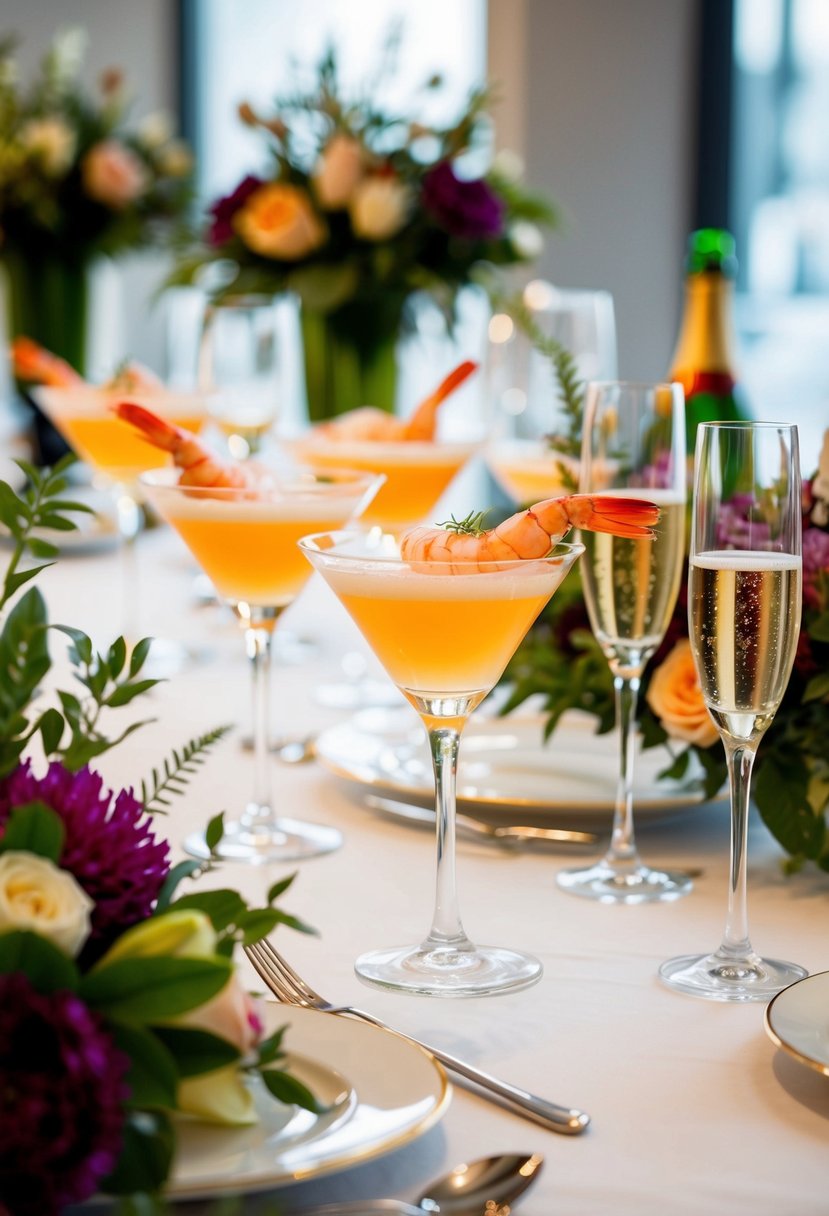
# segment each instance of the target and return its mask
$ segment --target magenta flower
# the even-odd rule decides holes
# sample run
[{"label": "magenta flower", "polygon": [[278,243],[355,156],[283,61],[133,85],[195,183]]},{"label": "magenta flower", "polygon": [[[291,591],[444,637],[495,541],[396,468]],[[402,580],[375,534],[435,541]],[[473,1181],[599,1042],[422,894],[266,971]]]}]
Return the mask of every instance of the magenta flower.
[{"label": "magenta flower", "polygon": [[493,238],[502,235],[504,222],[504,203],[485,180],[463,181],[456,176],[452,164],[444,160],[424,177],[422,189],[422,204],[439,225],[451,235],[470,240]]},{"label": "magenta flower", "polygon": [[91,938],[85,949],[96,955],[126,928],[146,918],[151,913],[169,869],[168,842],[156,839],[151,829],[152,821],[129,790],[122,791],[113,799],[99,775],[85,768],[74,774],[57,762],[51,763],[44,778],[35,777],[28,759],[0,783],[0,829],[14,807],[40,800],[58,813],[65,826],[65,839],[59,865],[72,874],[94,902]]},{"label": "magenta flower", "polygon": [[125,1081],[129,1063],[102,1027],[101,1020],[72,992],[38,993],[23,974],[0,975],[0,1210],[19,1216],[56,1216],[66,1205],[89,1197],[114,1167],[121,1151],[124,1104],[129,1094]]},{"label": "magenta flower", "polygon": [[805,575],[816,575],[822,571],[829,571],[829,533],[819,528],[811,527],[804,530],[802,541],[803,569]]},{"label": "magenta flower", "polygon": [[248,174],[231,194],[217,200],[208,210],[213,219],[208,232],[208,242],[213,246],[220,246],[229,240],[234,234],[232,223],[233,218],[242,207],[253,192],[263,184],[262,179]]}]

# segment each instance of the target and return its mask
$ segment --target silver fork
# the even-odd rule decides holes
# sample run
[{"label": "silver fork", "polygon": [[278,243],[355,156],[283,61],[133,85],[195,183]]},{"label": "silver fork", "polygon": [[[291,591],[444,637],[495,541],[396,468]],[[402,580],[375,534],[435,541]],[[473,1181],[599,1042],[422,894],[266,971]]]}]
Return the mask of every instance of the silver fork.
[{"label": "silver fork", "polygon": [[254,968],[268,987],[283,1003],[313,1008],[333,1014],[349,1015],[396,1034],[424,1048],[452,1072],[470,1081],[495,1096],[512,1109],[548,1129],[565,1135],[578,1135],[586,1129],[591,1117],[582,1111],[557,1105],[478,1069],[442,1050],[394,1029],[372,1014],[351,1006],[334,1005],[319,994],[292,968],[266,939],[244,949]]}]

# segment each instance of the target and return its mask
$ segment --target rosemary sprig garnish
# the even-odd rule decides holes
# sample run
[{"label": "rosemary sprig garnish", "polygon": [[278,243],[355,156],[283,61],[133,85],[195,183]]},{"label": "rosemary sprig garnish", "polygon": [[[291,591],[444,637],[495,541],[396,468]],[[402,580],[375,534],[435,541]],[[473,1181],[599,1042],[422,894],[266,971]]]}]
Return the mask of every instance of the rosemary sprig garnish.
[{"label": "rosemary sprig garnish", "polygon": [[479,512],[470,512],[463,520],[458,520],[452,515],[450,520],[441,522],[437,526],[458,534],[476,536],[480,536],[488,529],[483,525],[488,512],[484,510]]},{"label": "rosemary sprig garnish", "polygon": [[180,795],[191,777],[196,774],[197,766],[204,763],[206,752],[230,730],[230,726],[225,724],[189,741],[179,750],[173,749],[171,757],[164,760],[162,770],[153,769],[150,781],[141,781],[141,800],[147,813],[165,813],[170,803],[169,795]]}]

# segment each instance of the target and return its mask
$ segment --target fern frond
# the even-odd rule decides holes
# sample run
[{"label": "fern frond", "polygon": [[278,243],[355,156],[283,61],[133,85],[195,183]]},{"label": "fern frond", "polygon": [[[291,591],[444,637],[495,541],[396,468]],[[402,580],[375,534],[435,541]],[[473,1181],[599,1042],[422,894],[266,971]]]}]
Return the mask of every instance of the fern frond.
[{"label": "fern frond", "polygon": [[225,724],[189,741],[180,749],[173,749],[170,756],[164,760],[161,771],[152,768],[150,779],[141,781],[141,800],[147,813],[163,813],[170,804],[170,796],[178,796],[183,793],[191,777],[196,774],[200,765],[204,763],[208,751],[233,728]]}]

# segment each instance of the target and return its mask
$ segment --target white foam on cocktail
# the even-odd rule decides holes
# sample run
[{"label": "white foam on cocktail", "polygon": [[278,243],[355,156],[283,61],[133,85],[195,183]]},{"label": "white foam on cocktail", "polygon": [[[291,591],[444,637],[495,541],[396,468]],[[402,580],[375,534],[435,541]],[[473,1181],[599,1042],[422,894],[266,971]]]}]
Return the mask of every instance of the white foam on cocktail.
[{"label": "white foam on cocktail", "polygon": [[371,462],[385,466],[404,466],[454,467],[464,461],[476,451],[479,445],[472,443],[453,443],[414,441],[332,441],[310,437],[297,441],[296,446],[308,463],[313,463],[315,457],[326,462],[335,459],[340,466],[347,467],[350,461],[359,463]]},{"label": "white foam on cocktail", "polygon": [[[377,563],[350,562],[348,569],[335,567],[333,563],[326,568],[325,575],[334,592],[343,597],[357,596],[367,598],[428,601],[477,600],[483,601],[520,599],[549,596],[558,585],[569,568],[564,560],[552,558],[509,564],[509,568],[480,571],[471,568],[469,573],[447,570],[447,574],[419,571],[407,565],[389,564],[388,570],[378,570]],[[431,571],[440,564],[432,562]]]},{"label": "white foam on cocktail", "polygon": [[156,390],[146,389],[136,392],[128,392],[93,386],[80,385],[63,387],[38,386],[31,390],[31,395],[51,419],[112,416],[112,407],[119,402],[126,400],[144,406],[167,419],[200,417],[206,415],[209,401],[206,394],[178,392],[162,387]]},{"label": "white foam on cocktail", "polygon": [[[311,532],[315,523],[329,523],[333,520],[346,519],[353,513],[362,495],[350,494],[319,493],[296,491],[286,498],[264,496],[257,499],[255,489],[244,491],[195,492],[191,494],[179,489],[157,487],[148,491],[163,513],[178,520],[184,519],[243,522],[307,522]],[[243,493],[250,493],[249,499],[236,496]]]}]

